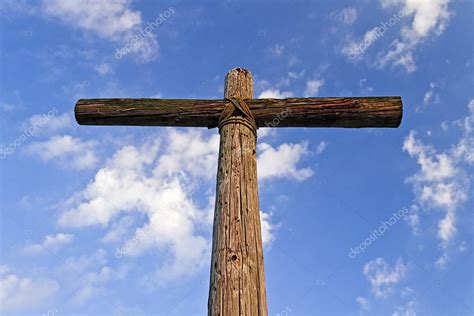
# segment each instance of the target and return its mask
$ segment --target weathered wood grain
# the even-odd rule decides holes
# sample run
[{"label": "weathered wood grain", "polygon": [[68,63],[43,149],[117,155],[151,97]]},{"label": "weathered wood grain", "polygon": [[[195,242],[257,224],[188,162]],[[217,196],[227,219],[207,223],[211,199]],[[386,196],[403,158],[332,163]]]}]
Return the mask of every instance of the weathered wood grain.
[{"label": "weathered wood grain", "polygon": [[[401,97],[336,97],[332,98],[245,99],[259,127],[339,127],[352,128],[375,127],[399,127],[402,117],[402,102]],[[227,104],[225,100],[164,99],[163,99],[82,99],[77,102],[75,109],[75,115],[78,123],[84,125],[121,125],[144,126],[176,126],[199,127],[216,127],[220,114]]]},{"label": "weathered wood grain", "polygon": [[[245,125],[233,123],[229,123],[221,128],[215,212],[214,217],[213,246],[212,251],[210,284],[208,306],[208,315],[230,316],[243,315],[256,316],[267,315],[267,308],[259,207],[256,162],[256,138],[251,129]],[[252,78],[248,71],[238,68],[232,70],[227,74],[225,96],[239,98],[252,98]]]}]

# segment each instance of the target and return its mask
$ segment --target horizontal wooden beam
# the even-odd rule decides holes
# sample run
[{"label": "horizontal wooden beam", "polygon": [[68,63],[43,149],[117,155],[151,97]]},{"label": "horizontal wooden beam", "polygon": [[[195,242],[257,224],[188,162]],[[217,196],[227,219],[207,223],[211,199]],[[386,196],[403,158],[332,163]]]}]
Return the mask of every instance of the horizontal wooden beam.
[{"label": "horizontal wooden beam", "polygon": [[[245,99],[259,127],[335,127],[352,128],[375,127],[399,127],[402,117],[402,102],[401,97],[332,97],[328,98],[299,98],[277,99]],[[142,126],[176,126],[199,127],[216,127],[221,113],[229,101],[224,100],[168,99],[82,99],[77,102],[75,109],[75,116],[78,123],[82,125],[119,125]]]}]

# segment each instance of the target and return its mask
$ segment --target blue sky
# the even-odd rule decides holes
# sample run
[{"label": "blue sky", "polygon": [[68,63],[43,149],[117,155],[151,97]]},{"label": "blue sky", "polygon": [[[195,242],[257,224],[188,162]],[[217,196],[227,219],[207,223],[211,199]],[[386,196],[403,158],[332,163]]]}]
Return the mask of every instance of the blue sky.
[{"label": "blue sky", "polygon": [[7,315],[202,315],[206,313],[218,139],[217,130],[149,127],[79,127],[73,116],[74,103],[80,98],[117,97],[222,98],[225,72],[238,66],[251,70],[254,79],[255,97],[402,95],[405,116],[399,129],[259,129],[258,167],[269,315],[473,315],[473,213],[472,184],[474,159],[473,2],[445,0],[315,1],[59,1],[2,1],[0,5],[0,125],[0,209],[1,213],[0,314]]}]

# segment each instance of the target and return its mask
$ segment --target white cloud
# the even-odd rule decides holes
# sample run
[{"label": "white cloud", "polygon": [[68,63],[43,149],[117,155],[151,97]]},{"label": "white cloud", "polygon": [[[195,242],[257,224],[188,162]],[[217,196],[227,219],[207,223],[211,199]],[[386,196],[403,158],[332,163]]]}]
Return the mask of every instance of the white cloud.
[{"label": "white cloud", "polygon": [[416,316],[417,314],[415,310],[416,301],[412,300],[405,305],[397,308],[397,310],[391,315],[394,316]]},{"label": "white cloud", "polygon": [[328,144],[326,141],[321,141],[316,150],[317,155],[318,154],[321,154],[326,148]]},{"label": "white cloud", "polygon": [[144,37],[139,35],[138,30],[134,32],[129,32],[125,33],[120,43],[121,47],[116,50],[115,55],[114,53],[115,58],[119,59],[126,55],[131,54],[135,56],[137,61],[141,63],[145,63],[150,62],[156,60],[159,56],[159,44],[154,35]]},{"label": "white cloud", "polygon": [[102,249],[98,249],[93,253],[89,255],[82,255],[78,257],[69,257],[63,262],[59,268],[59,273],[67,277],[75,278],[77,276],[97,267],[105,266],[107,263],[106,257],[107,253]]},{"label": "white cloud", "polygon": [[364,79],[360,79],[359,83],[359,87],[362,93],[372,93],[374,89],[373,88],[373,87],[369,85],[366,78],[362,78]]},{"label": "white cloud", "polygon": [[415,60],[413,54],[413,48],[406,43],[398,40],[394,40],[390,45],[390,50],[387,52],[380,52],[377,57],[377,64],[379,68],[384,68],[391,65],[404,68],[407,73],[413,73],[416,69],[416,65]]},{"label": "white cloud", "polygon": [[371,46],[378,40],[378,38],[382,36],[378,31],[378,27],[374,27],[366,32],[361,40],[359,41],[352,39],[350,39],[346,45],[342,48],[341,53],[348,57],[352,59],[356,58],[360,58],[367,50]]},{"label": "white cloud", "polygon": [[279,57],[282,56],[285,48],[283,45],[281,45],[277,44],[270,49],[270,50],[273,56]]},{"label": "white cloud", "polygon": [[260,98],[265,98],[280,99],[293,97],[293,93],[288,91],[281,91],[278,89],[272,89],[272,88],[264,91],[257,97]]},{"label": "white cloud", "polygon": [[[218,134],[208,137],[195,130],[182,132],[172,129],[161,142],[151,138],[140,147],[128,145],[118,150],[96,174],[94,178],[85,189],[72,196],[64,205],[64,210],[58,221],[61,227],[76,227],[101,226],[108,230],[101,241],[119,243],[120,256],[134,257],[152,253],[160,256],[162,260],[155,273],[160,282],[191,274],[208,264],[211,241],[201,233],[203,226],[209,229],[212,224],[213,199],[210,193],[205,205],[198,205],[194,196],[196,191],[213,191],[211,184],[216,175],[219,140]],[[263,168],[263,178],[276,177],[284,177],[302,180],[313,173],[310,169],[297,169],[296,165],[307,150],[307,144],[284,144],[276,149],[265,143],[262,151],[263,161],[270,159],[281,162],[279,166],[285,170]],[[267,244],[274,239],[273,226],[270,222],[268,214],[262,215],[262,226],[263,238]],[[133,221],[121,220],[122,215],[132,216],[132,211],[144,214],[149,220],[142,226],[137,228]]]},{"label": "white cloud", "polygon": [[304,168],[298,169],[297,165],[303,156],[308,154],[308,143],[292,144],[283,144],[275,148],[266,143],[260,143],[258,146],[259,153],[257,161],[258,169],[258,174],[259,180],[264,180],[271,177],[284,178],[292,178],[298,181],[302,181],[313,175],[313,171],[309,168]]},{"label": "white cloud", "polygon": [[380,50],[375,57],[364,58],[369,64],[381,69],[389,67],[400,67],[409,73],[415,72],[417,68],[415,55],[420,46],[426,42],[434,40],[437,36],[441,35],[446,28],[452,15],[448,7],[451,0],[434,0],[430,1],[420,0],[380,0],[383,9],[392,12],[394,8],[398,9],[393,15],[373,26],[365,32],[360,40],[356,40],[351,33],[346,34],[346,44],[341,48],[341,53],[351,59],[360,60],[366,52],[374,43],[387,34],[390,28],[399,27],[400,29],[399,37],[392,40],[387,49]]},{"label": "white cloud", "polygon": [[140,25],[142,21],[140,12],[130,9],[130,0],[104,0],[100,1],[86,0],[79,2],[72,0],[50,0],[42,2],[42,6],[44,11],[47,15],[61,19],[65,23],[71,26],[94,32],[99,36],[106,39],[114,39],[126,32],[131,30],[135,27]]},{"label": "white cloud", "polygon": [[416,66],[414,58],[414,53],[420,44],[427,39],[431,39],[442,34],[446,28],[452,14],[449,10],[448,6],[451,0],[434,0],[430,1],[418,0],[381,0],[382,7],[386,9],[390,9],[395,6],[401,9],[407,16],[412,16],[411,25],[405,25],[401,28],[400,35],[400,39],[397,39],[392,42],[388,51],[382,52],[378,55],[378,66],[383,68],[389,65],[404,67],[407,72],[412,72],[416,70]]},{"label": "white cloud", "polygon": [[97,271],[90,271],[82,275],[78,279],[79,286],[73,295],[71,300],[73,304],[77,305],[81,305],[90,300],[97,297],[107,293],[105,285],[109,282],[117,277],[116,271],[108,266],[103,266]]},{"label": "white cloud", "polygon": [[[411,131],[405,140],[403,148],[410,156],[416,160],[420,168],[413,176],[409,177],[407,181],[412,184],[417,202],[424,206],[428,210],[441,210],[445,215],[438,221],[438,230],[437,234],[444,252],[437,261],[437,266],[441,268],[445,267],[449,259],[448,254],[449,250],[448,246],[452,243],[457,231],[458,211],[461,205],[465,203],[469,197],[470,181],[469,173],[465,169],[463,164],[473,165],[471,154],[474,150],[474,135],[473,131],[474,121],[474,99],[468,104],[469,115],[458,123],[463,132],[458,142],[448,150],[438,150],[432,146],[425,145],[418,139],[415,131]],[[414,233],[416,233],[420,222],[417,208],[411,215],[409,224],[415,225]]]},{"label": "white cloud", "polygon": [[77,123],[73,122],[72,115],[68,113],[63,113],[62,115],[56,116],[57,111],[55,107],[53,110],[49,111],[48,114],[39,114],[31,116],[23,125],[23,127],[26,131],[30,126],[36,127],[34,134],[52,134],[57,132],[61,130],[67,129],[73,127]]},{"label": "white cloud", "polygon": [[254,91],[262,91],[270,88],[271,86],[270,82],[266,81],[268,80],[260,79],[262,80],[257,80],[254,84]]},{"label": "white cloud", "polygon": [[468,105],[469,115],[465,117],[462,121],[458,122],[458,125],[462,128],[463,134],[458,143],[453,150],[453,154],[456,158],[465,162],[470,165],[474,165],[474,99],[471,99]]},{"label": "white cloud", "polygon": [[[191,273],[206,263],[210,243],[196,231],[199,225],[207,225],[208,206],[203,209],[198,207],[192,198],[193,184],[201,179],[210,179],[216,171],[218,144],[218,135],[213,136],[208,139],[203,138],[202,134],[194,131],[183,133],[172,130],[168,135],[165,150],[162,155],[158,156],[160,146],[159,142],[149,141],[139,148],[132,146],[125,146],[116,152],[103,168],[98,171],[93,181],[82,192],[68,200],[68,208],[59,219],[59,225],[71,227],[81,227],[95,225],[105,225],[124,212],[139,212],[147,215],[149,222],[142,227],[136,229],[135,233],[129,240],[137,239],[144,231],[150,231],[133,247],[125,251],[124,255],[137,256],[154,249],[166,250],[165,263],[160,267],[158,274],[161,279],[172,278]],[[116,240],[115,233],[109,233],[105,240]]]},{"label": "white cloud", "polygon": [[446,268],[446,267],[448,263],[448,258],[449,260],[447,253],[443,253],[436,261],[435,264],[437,268],[442,269]]},{"label": "white cloud", "polygon": [[368,278],[366,279],[370,282],[372,295],[373,293],[376,298],[385,298],[393,291],[393,287],[399,283],[406,275],[407,271],[407,266],[399,259],[393,268],[390,267],[384,259],[380,257],[376,259],[369,262],[365,265],[363,269],[363,274]]},{"label": "white cloud", "polygon": [[275,227],[271,224],[270,219],[271,214],[260,211],[261,230],[262,236],[262,241],[264,246],[269,245],[275,240],[274,231]]},{"label": "white cloud", "polygon": [[258,140],[259,139],[263,139],[261,138],[267,137],[271,135],[275,135],[276,131],[276,130],[271,128],[259,127],[257,131]]},{"label": "white cloud", "polygon": [[431,147],[425,145],[415,138],[415,133],[413,130],[405,140],[403,148],[409,153],[411,157],[416,158],[421,170],[407,180],[413,184],[415,193],[418,201],[430,208],[437,208],[445,211],[445,217],[438,223],[438,237],[445,243],[449,242],[453,237],[456,230],[455,225],[456,218],[455,214],[456,208],[467,199],[468,185],[467,179],[456,165],[456,162],[449,153],[438,153]]},{"label": "white cloud", "polygon": [[287,74],[287,78],[290,80],[294,80],[301,79],[303,76],[305,72],[305,70],[303,70],[298,73],[294,72],[288,72]]},{"label": "white cloud", "polygon": [[418,233],[420,221],[419,214],[419,207],[415,204],[410,207],[410,211],[409,212],[404,218],[412,230],[413,235],[417,235]]},{"label": "white cloud", "polygon": [[102,63],[94,68],[99,74],[99,75],[104,76],[110,74],[114,73],[113,72],[112,68],[111,68],[110,64],[106,63]]},{"label": "white cloud", "polygon": [[449,125],[448,122],[444,121],[443,121],[440,126],[442,131],[445,132],[449,129]]},{"label": "white cloud", "polygon": [[454,163],[447,153],[443,153],[437,154],[434,148],[430,146],[426,146],[416,138],[416,132],[411,131],[405,140],[403,146],[404,151],[407,151],[411,157],[416,157],[421,168],[420,172],[414,177],[419,181],[440,181],[454,177],[457,173]]},{"label": "white cloud", "polygon": [[108,286],[111,282],[125,278],[128,273],[128,268],[125,264],[113,269],[108,263],[106,251],[100,249],[89,255],[82,255],[78,257],[68,257],[58,268],[57,273],[63,276],[62,282],[68,286],[67,290],[71,293],[70,299],[70,303],[75,306],[82,305],[92,300],[103,300],[103,296],[108,294]]},{"label": "white cloud", "polygon": [[203,138],[201,133],[187,132],[189,133],[182,133],[172,130],[168,136],[169,140],[167,150],[160,158],[154,172],[157,176],[169,175],[186,172],[194,176],[198,176],[210,179],[213,178],[217,169],[217,165],[219,142],[219,135],[215,134],[207,139]]},{"label": "white cloud", "polygon": [[26,311],[32,311],[42,307],[48,306],[49,301],[52,299],[59,289],[59,284],[55,281],[50,279],[39,277],[40,278],[23,277],[12,273],[8,273],[7,269],[3,269],[0,281],[0,311],[3,313],[8,313]]},{"label": "white cloud", "polygon": [[369,310],[369,303],[367,299],[368,298],[361,297],[357,297],[356,300],[357,303],[361,309],[365,311]]},{"label": "white cloud", "polygon": [[434,0],[430,1],[418,0],[380,0],[383,8],[388,8],[394,6],[400,7],[408,14],[413,14],[413,19],[410,27],[404,27],[402,30],[402,35],[406,38],[411,40],[411,42],[417,42],[426,38],[427,36],[432,34],[437,35],[441,34],[446,28],[450,18],[451,14],[448,7],[450,0]]},{"label": "white cloud", "polygon": [[432,102],[436,103],[439,102],[439,96],[435,93],[435,89],[439,87],[440,84],[437,82],[430,82],[430,86],[429,90],[425,92],[423,99],[423,104],[426,105],[427,105]]},{"label": "white cloud", "polygon": [[70,168],[74,170],[81,170],[93,168],[97,164],[98,160],[95,151],[97,144],[95,141],[84,141],[78,138],[67,135],[61,136],[52,136],[49,140],[36,142],[31,143],[26,149],[27,154],[39,157],[42,161],[52,161],[58,163],[61,167]]},{"label": "white cloud", "polygon": [[[143,23],[140,12],[132,9],[130,0],[104,0],[100,1],[90,0],[79,1],[69,0],[43,0],[41,8],[46,16],[59,19],[65,24],[73,28],[77,28],[95,34],[101,38],[115,42],[122,46],[132,42],[137,35]],[[146,36],[135,42],[130,51],[131,53],[135,53],[139,61],[146,62],[152,61],[158,57],[158,43],[155,36]]]},{"label": "white cloud", "polygon": [[305,93],[304,91],[305,97],[308,97],[317,96],[321,87],[324,85],[324,80],[319,79],[317,80],[311,80],[307,81],[306,86]]},{"label": "white cloud", "polygon": [[56,252],[65,245],[69,244],[73,241],[74,235],[70,234],[59,233],[54,235],[47,235],[44,239],[42,243],[30,244],[24,247],[24,252],[28,254],[43,254],[46,252]]},{"label": "white cloud", "polygon": [[106,234],[101,240],[102,242],[107,243],[115,243],[124,240],[129,234],[132,230],[133,225],[135,224],[132,216],[124,216],[113,223],[110,228]]},{"label": "white cloud", "polygon": [[298,72],[287,72],[285,76],[282,76],[278,82],[273,85],[266,80],[258,80],[255,85],[255,91],[262,91],[258,94],[258,98],[269,98],[278,99],[289,98],[294,97],[294,93],[287,90],[290,85],[296,81],[302,79],[305,73],[305,70],[302,70]]},{"label": "white cloud", "polygon": [[[282,77],[276,85],[277,88],[287,87],[291,85],[294,82],[300,79],[304,76],[305,70],[303,70],[299,72],[289,72],[285,75],[287,76]],[[269,83],[263,80],[261,83],[264,86],[263,84],[266,83],[268,88],[270,86]],[[289,93],[291,92],[286,92]]]}]

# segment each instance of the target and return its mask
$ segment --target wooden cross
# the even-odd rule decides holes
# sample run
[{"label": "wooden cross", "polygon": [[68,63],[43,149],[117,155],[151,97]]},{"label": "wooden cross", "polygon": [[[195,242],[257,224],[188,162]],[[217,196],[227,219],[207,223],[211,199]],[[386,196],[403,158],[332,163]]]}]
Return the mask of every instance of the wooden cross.
[{"label": "wooden cross", "polygon": [[151,126],[219,127],[220,140],[213,236],[212,256],[208,306],[208,314],[224,316],[245,315],[267,315],[267,307],[258,194],[256,151],[256,128],[272,126],[277,127],[337,127],[352,128],[375,127],[399,127],[402,117],[402,101],[400,97],[361,97],[262,99],[253,99],[253,83],[251,73],[243,68],[235,68],[228,72],[225,81],[224,100],[169,99],[84,99],[78,101],[75,108],[75,116],[78,123],[84,125],[118,125]]}]

